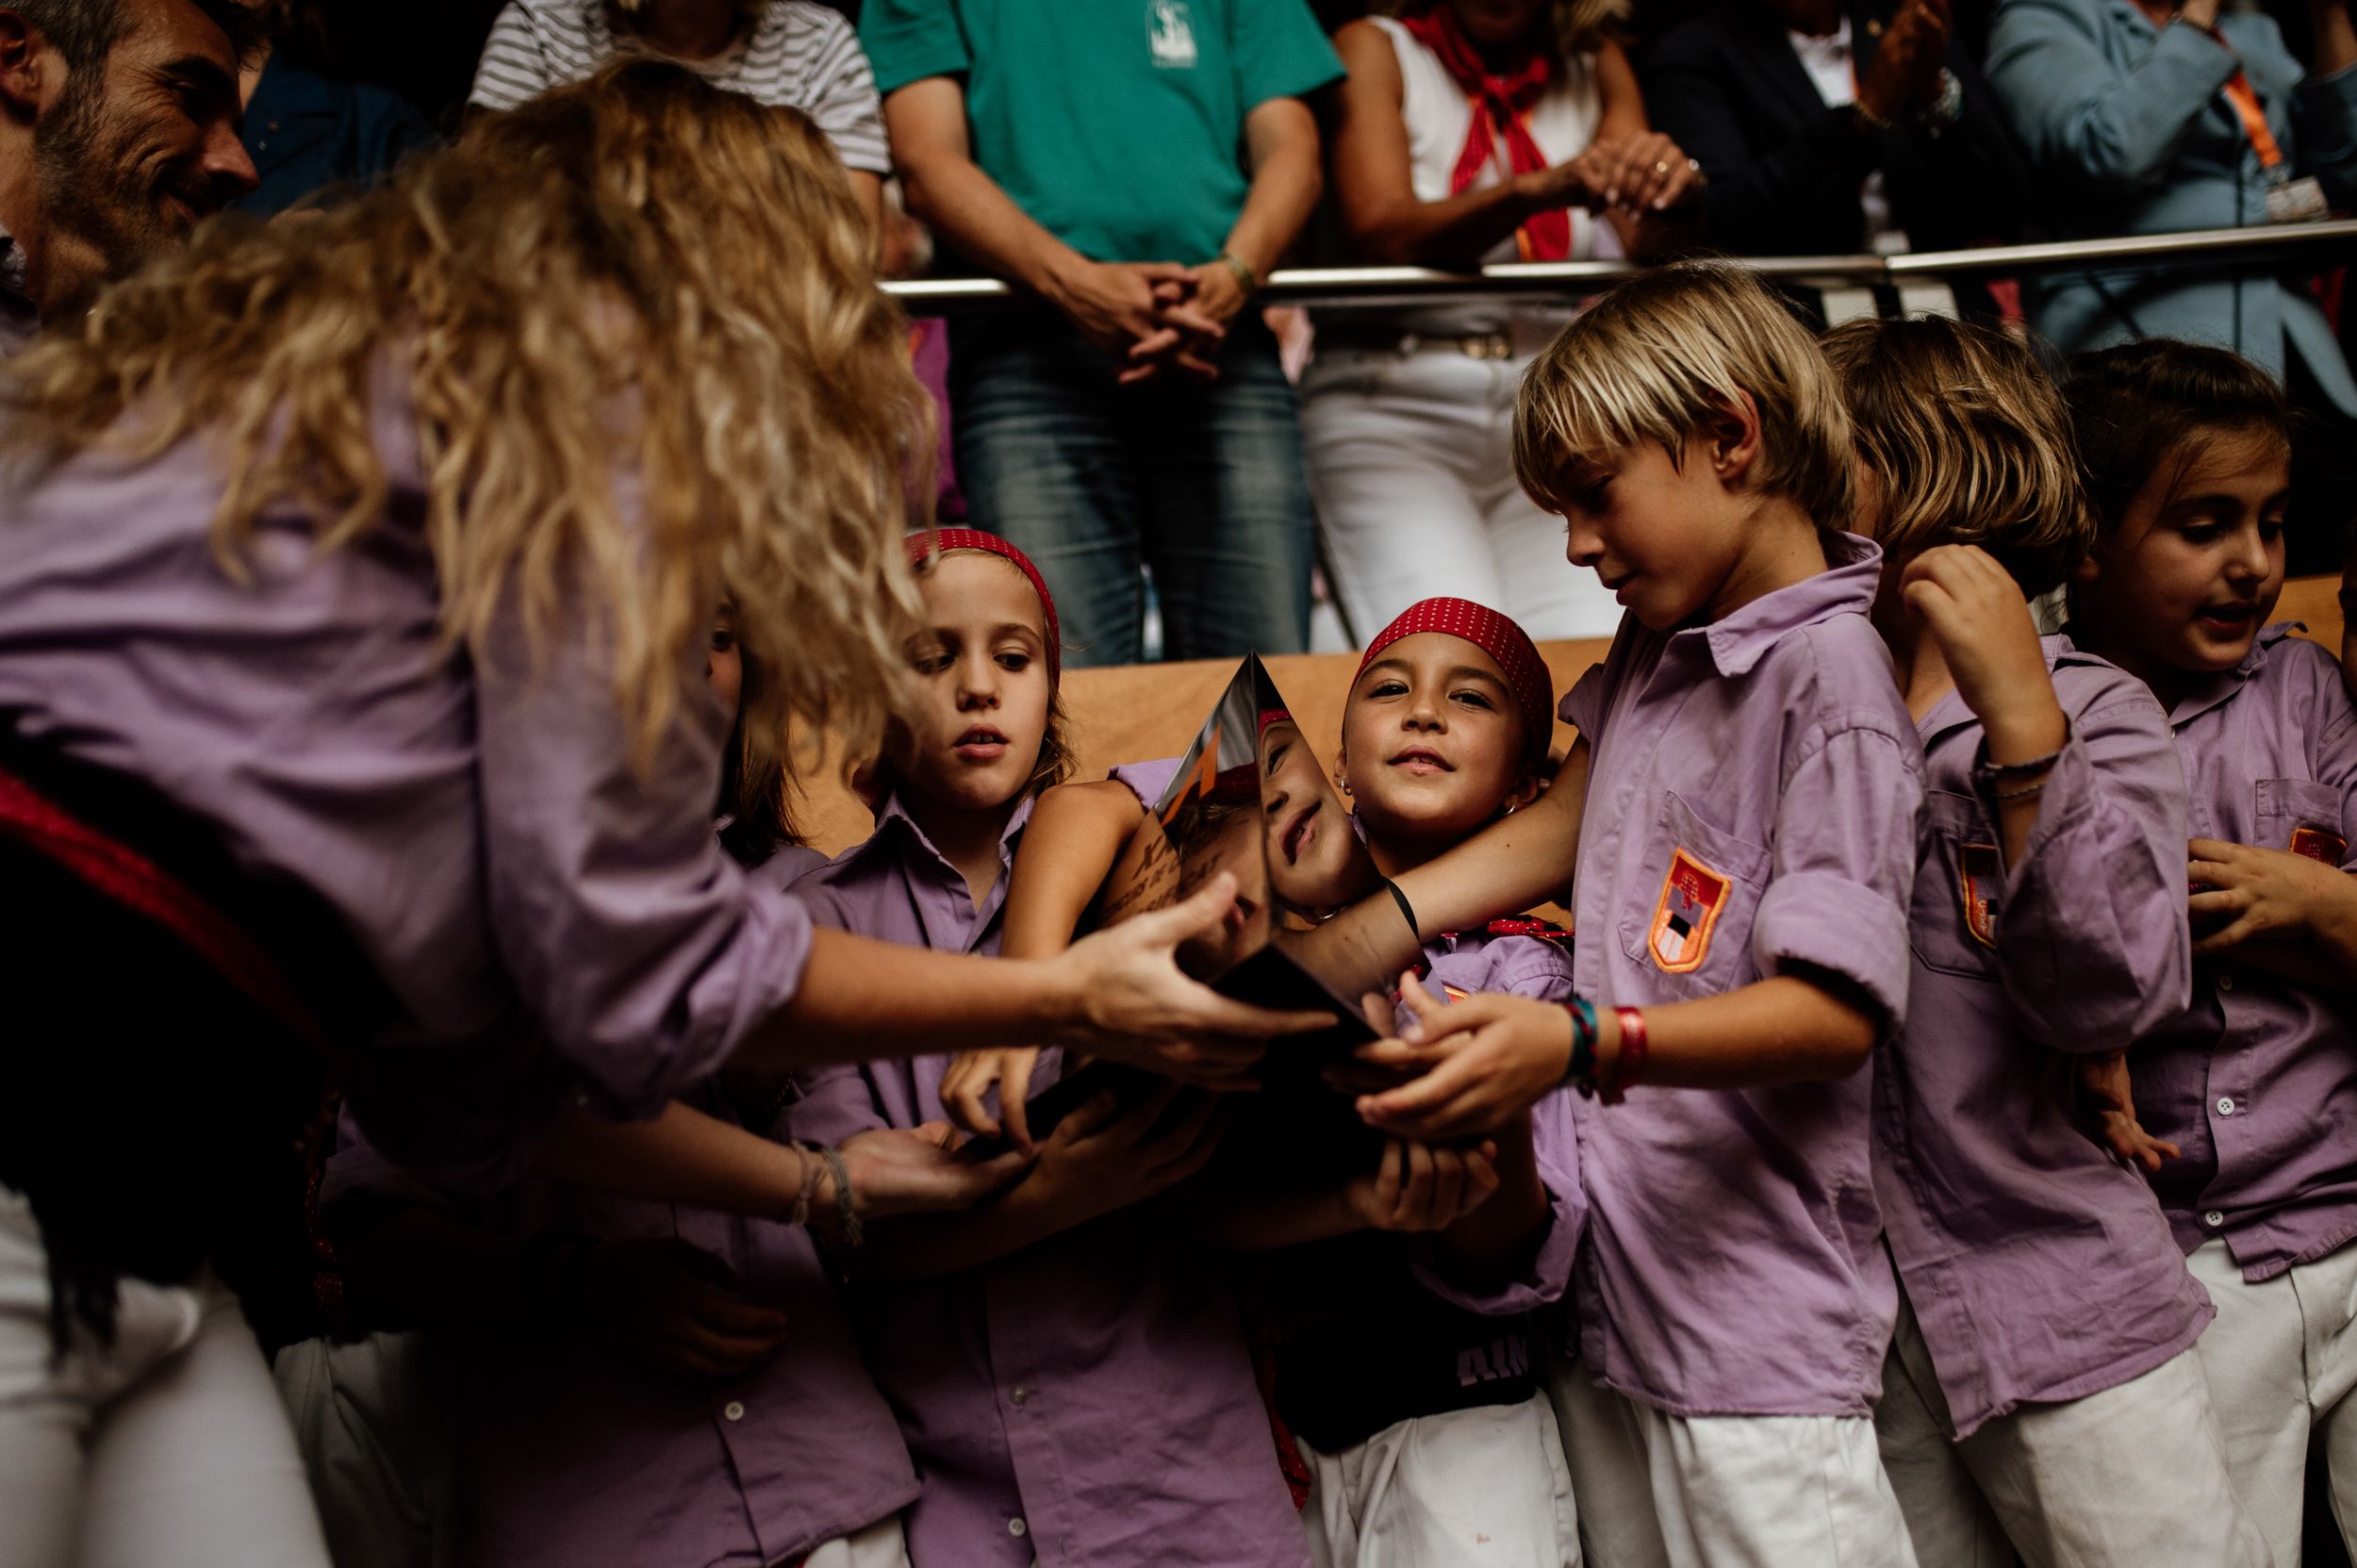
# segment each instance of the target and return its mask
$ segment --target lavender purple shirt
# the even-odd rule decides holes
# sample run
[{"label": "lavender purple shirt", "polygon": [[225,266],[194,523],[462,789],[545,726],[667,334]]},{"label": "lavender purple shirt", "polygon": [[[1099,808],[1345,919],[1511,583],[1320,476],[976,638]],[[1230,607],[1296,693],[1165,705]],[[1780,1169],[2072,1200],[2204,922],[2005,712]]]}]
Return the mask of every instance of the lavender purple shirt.
[{"label": "lavender purple shirt", "polygon": [[[2248,1280],[2262,1280],[2335,1250],[2357,1234],[2357,994],[2320,992],[2225,959],[2196,965],[2191,1009],[2155,1032],[2130,1055],[2139,1118],[2152,1135],[2178,1143],[2183,1157],[2164,1164],[2153,1183],[2178,1243],[2186,1251],[2220,1236]],[[2349,871],[2357,866],[2357,718],[2334,658],[2282,623],[2267,627],[2240,667],[2203,683],[2169,714],[2185,773],[2192,834],[2269,849],[2309,848]]]},{"label": "lavender purple shirt", "polygon": [[[750,1568],[788,1560],[896,1513],[916,1496],[917,1484],[894,1416],[866,1371],[829,1270],[804,1230],[698,1209],[612,1197],[532,1180],[469,1216],[513,1236],[552,1230],[614,1240],[678,1238],[722,1261],[743,1280],[748,1297],[785,1312],[790,1327],[785,1349],[757,1369],[724,1382],[699,1385],[651,1370],[583,1330],[441,1335],[458,1362],[456,1428],[465,1487],[464,1552],[467,1561],[506,1568],[573,1568],[585,1562],[625,1561],[647,1568]],[[347,1115],[329,1169],[339,1198],[364,1193],[408,1203],[434,1199],[380,1155]],[[781,888],[827,861],[814,850],[786,846],[751,872]],[[708,1085],[694,1096],[712,1114],[729,1115]]]},{"label": "lavender purple shirt", "polygon": [[[1285,1486],[1227,1271],[1140,1213],[1121,1212],[956,1277],[860,1290],[855,1301],[876,1378],[896,1409],[923,1489],[904,1521],[915,1567],[1165,1568],[1176,1562],[1212,1568],[1307,1568],[1305,1538]],[[894,800],[880,814],[877,834],[817,874],[810,901],[816,918],[865,935],[954,951],[995,952],[1005,877],[977,911],[964,883]],[[804,1097],[786,1112],[783,1131],[830,1143],[879,1126],[909,1127],[944,1117],[939,1092],[947,1056],[801,1074]],[[1007,866],[1030,809],[1011,820],[1001,850]]]},{"label": "lavender purple shirt", "polygon": [[[1659,1004],[1729,992],[1797,965],[1842,978],[1867,997],[1894,1032],[1904,1019],[1910,966],[1905,933],[1922,800],[1922,753],[1884,644],[1868,620],[1882,557],[1868,540],[1828,535],[1830,569],[1710,624],[1662,634],[1625,619],[1606,664],[1581,679],[1561,712],[1593,746],[1575,884],[1577,989],[1603,1006]],[[1578,1164],[1591,1213],[1574,1290],[1589,1375],[1672,1415],[1870,1415],[1897,1306],[1871,1173],[1871,1068],[1839,1081],[1735,1092],[1637,1087],[1619,1107],[1577,1099]]]},{"label": "lavender purple shirt", "polygon": [[2148,1185],[2094,1143],[2074,1102],[2076,1054],[2121,1049],[2184,1008],[2190,988],[2184,780],[2165,715],[2142,683],[2056,636],[2044,639],[2047,663],[2072,733],[2043,785],[2036,822],[2019,864],[2003,867],[1995,809],[1975,775],[1984,731],[1961,698],[1952,693],[1920,720],[1929,781],[1909,930],[1913,959],[1908,1023],[1875,1066],[1875,1184],[1898,1276],[1921,1325],[1959,1438],[2024,1402],[2070,1400],[2129,1381],[2190,1347],[2214,1312],[2184,1266]]},{"label": "lavender purple shirt", "polygon": [[300,883],[329,905],[383,986],[383,1000],[356,1024],[371,1075],[354,1099],[384,1152],[455,1186],[494,1187],[516,1174],[519,1123],[544,1122],[575,1095],[614,1114],[647,1114],[710,1072],[796,993],[809,949],[809,919],[798,901],[738,870],[711,834],[727,718],[702,684],[701,648],[681,652],[682,721],[645,777],[632,771],[605,652],[580,615],[564,619],[536,674],[515,617],[495,627],[483,660],[441,656],[434,564],[423,536],[423,471],[407,389],[388,373],[374,384],[370,424],[393,487],[377,527],[350,548],[315,554],[316,519],[285,505],[258,520],[250,584],[234,583],[213,559],[207,535],[223,480],[200,438],[140,464],[92,452],[35,485],[15,476],[0,498],[0,720],[78,759],[138,777],[218,831],[233,856],[257,877]]}]

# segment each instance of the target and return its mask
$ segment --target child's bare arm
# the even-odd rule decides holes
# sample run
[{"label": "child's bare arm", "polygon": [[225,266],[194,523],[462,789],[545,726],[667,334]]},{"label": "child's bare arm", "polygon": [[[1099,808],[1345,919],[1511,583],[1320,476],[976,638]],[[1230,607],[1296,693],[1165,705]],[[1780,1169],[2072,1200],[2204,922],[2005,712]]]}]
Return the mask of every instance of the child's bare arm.
[{"label": "child's bare arm", "polygon": [[2156,1173],[2165,1160],[2181,1157],[2176,1144],[2154,1138],[2142,1128],[2135,1113],[2125,1050],[2102,1053],[2085,1058],[2078,1065],[2078,1081],[2083,1105],[2093,1119],[2092,1137],[2124,1164]]},{"label": "child's bare arm", "polygon": [[1411,932],[1389,891],[1379,892],[1327,921],[1303,939],[1302,949],[1330,962],[1320,966],[1332,973],[1346,973],[1356,965],[1371,985],[1419,963],[1424,933],[1474,929],[1497,916],[1516,914],[1568,893],[1576,865],[1591,752],[1587,740],[1576,739],[1548,789],[1527,808],[1501,817],[1448,851],[1394,879],[1415,914],[1417,932]]},{"label": "child's bare arm", "polygon": [[[1396,1136],[1441,1140],[1501,1127],[1562,1083],[1574,1046],[1572,1021],[1562,1005],[1485,993],[1443,1008],[1409,975],[1401,991],[1418,1014],[1417,1040],[1384,1040],[1360,1048],[1360,1058],[1379,1067],[1421,1075],[1396,1089],[1360,1098],[1358,1109],[1369,1124]],[[1877,1036],[1879,1020],[1868,1002],[1837,978],[1776,975],[1716,997],[1644,1008],[1649,1044],[1641,1077],[1646,1085],[1719,1089],[1756,1087],[1843,1078],[1865,1065]],[[1618,1017],[1607,1010],[1600,1015],[1595,1074],[1609,1083],[1620,1063]]]},{"label": "child's bare arm", "polygon": [[1475,1280],[1518,1271],[1549,1220],[1551,1202],[1539,1168],[1530,1117],[1525,1114],[1501,1131],[1497,1137],[1496,1189],[1487,1201],[1474,1207],[1441,1232],[1435,1246],[1446,1272]]},{"label": "child's bare arm", "polygon": [[[1069,947],[1080,921],[1119,859],[1143,813],[1137,796],[1122,782],[1109,780],[1059,785],[1045,792],[1035,805],[1015,859],[1001,916],[1001,956],[1012,958],[1050,957]],[[1038,1048],[1025,1047],[962,1052],[951,1063],[940,1090],[946,1112],[955,1124],[978,1135],[1003,1136],[1027,1153],[1032,1147],[1024,1109]],[[997,1085],[1004,1120],[991,1114],[984,1097]]]}]

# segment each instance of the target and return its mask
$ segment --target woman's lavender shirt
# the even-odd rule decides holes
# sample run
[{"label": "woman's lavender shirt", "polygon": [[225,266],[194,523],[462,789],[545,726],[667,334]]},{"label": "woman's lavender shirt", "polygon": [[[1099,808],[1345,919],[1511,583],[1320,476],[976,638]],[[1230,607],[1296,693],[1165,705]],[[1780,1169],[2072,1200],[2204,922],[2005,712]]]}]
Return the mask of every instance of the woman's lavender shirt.
[{"label": "woman's lavender shirt", "polygon": [[796,993],[809,949],[809,921],[799,901],[734,867],[710,828],[728,719],[702,686],[700,651],[682,651],[683,720],[645,778],[631,769],[606,653],[579,615],[560,624],[536,670],[516,617],[503,618],[482,661],[442,656],[414,408],[396,379],[377,377],[370,424],[393,487],[377,526],[350,548],[317,555],[313,517],[281,505],[258,520],[250,584],[225,574],[207,539],[223,480],[203,439],[190,438],[147,463],[89,454],[35,485],[16,475],[0,502],[0,720],[76,758],[140,778],[206,822],[255,877],[298,883],[327,903],[383,985],[384,1002],[360,1022],[371,1075],[354,1099],[387,1155],[466,1186],[492,1187],[513,1176],[518,1123],[543,1121],[576,1095],[615,1114],[648,1114],[711,1070]]}]

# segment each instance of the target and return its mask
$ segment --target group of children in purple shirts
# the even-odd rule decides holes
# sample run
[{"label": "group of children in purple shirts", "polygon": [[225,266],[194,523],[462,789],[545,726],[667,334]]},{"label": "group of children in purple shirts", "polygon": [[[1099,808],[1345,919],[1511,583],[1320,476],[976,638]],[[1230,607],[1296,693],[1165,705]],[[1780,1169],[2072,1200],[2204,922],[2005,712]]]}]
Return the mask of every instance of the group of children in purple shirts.
[{"label": "group of children in purple shirts", "polygon": [[[1456,600],[1420,603],[1367,649],[1332,774],[1353,818],[1288,817],[1288,854],[1355,831],[1393,890],[1313,933],[1394,950],[1396,1028],[1338,1082],[1372,1140],[1239,1162],[1233,1145],[1283,1143],[1244,1097],[1180,1087],[1092,1099],[1033,1140],[1021,1096],[1061,1069],[1052,1053],[943,1054],[731,1085],[733,1114],[774,1137],[832,1145],[874,1127],[1002,1133],[1027,1155],[1017,1180],[965,1211],[880,1218],[830,1239],[665,1205],[606,1205],[593,1234],[710,1254],[717,1304],[590,1312],[613,1333],[507,1345],[460,1386],[461,1527],[477,1560],[874,1565],[1698,1564],[2296,1564],[2310,1438],[2322,1436],[2343,1529],[2357,1526],[2357,708],[2332,657],[2268,619],[2283,586],[2289,425],[2274,384],[2224,351],[2151,341],[2082,357],[2059,389],[2017,339],[1947,320],[1853,323],[1817,342],[1750,273],[1702,262],[1662,268],[1603,297],[1532,368],[1515,415],[1518,473],[1628,611],[1609,655],[1560,704],[1575,737],[1558,765],[1547,668],[1511,620]],[[958,530],[912,537],[929,623],[912,653],[924,707],[875,767],[876,834],[831,863],[785,849],[772,862],[822,925],[936,949],[1031,956],[1069,942],[1120,841],[1160,793],[1168,764],[1070,783],[1054,607],[1031,565],[1001,540]],[[691,1320],[709,1377],[692,1386],[621,1355]],[[1265,776],[1316,763],[1287,726],[1263,735]],[[1516,917],[1559,894],[1572,932]]]}]

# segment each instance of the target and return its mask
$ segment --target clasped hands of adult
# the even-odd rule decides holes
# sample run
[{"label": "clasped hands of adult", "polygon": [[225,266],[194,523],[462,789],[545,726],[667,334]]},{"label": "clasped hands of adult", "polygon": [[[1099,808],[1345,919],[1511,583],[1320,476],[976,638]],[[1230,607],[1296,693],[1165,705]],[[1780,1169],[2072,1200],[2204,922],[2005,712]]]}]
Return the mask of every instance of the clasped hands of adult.
[{"label": "clasped hands of adult", "polygon": [[1128,387],[1173,372],[1209,381],[1218,377],[1217,356],[1230,322],[1249,301],[1236,271],[1218,259],[1192,267],[1173,262],[1098,262],[1080,258],[1059,271],[1050,296],[1085,337],[1114,358],[1118,384]]}]

